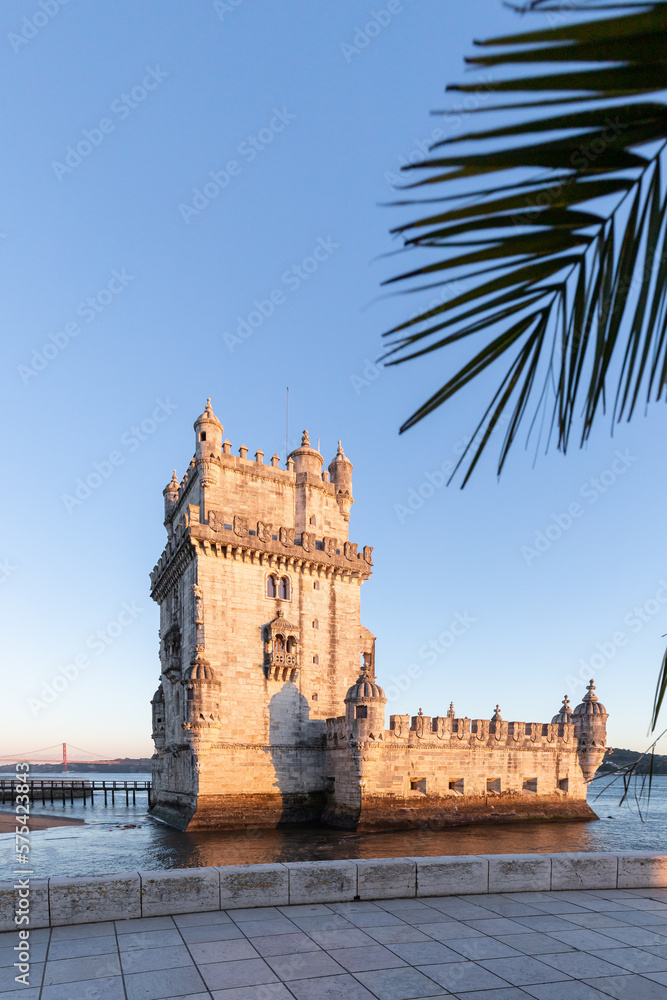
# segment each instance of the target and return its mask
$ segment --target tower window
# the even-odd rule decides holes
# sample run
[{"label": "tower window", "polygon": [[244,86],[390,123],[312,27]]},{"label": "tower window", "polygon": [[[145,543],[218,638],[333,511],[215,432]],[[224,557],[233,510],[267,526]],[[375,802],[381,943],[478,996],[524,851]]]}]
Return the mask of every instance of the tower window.
[{"label": "tower window", "polygon": [[206,442],[206,433],[205,431],[200,433],[200,441],[204,442],[205,440]]},{"label": "tower window", "polygon": [[194,699],[194,690],[190,688],[187,691],[187,700],[189,701],[193,701]]},{"label": "tower window", "polygon": [[277,595],[277,579],[274,575],[270,575],[267,579],[267,597],[271,598],[275,598]]},{"label": "tower window", "polygon": [[356,718],[360,719],[368,717],[368,707],[365,705],[361,705],[356,707]]},{"label": "tower window", "polygon": [[313,701],[318,701],[318,695],[317,693],[313,693],[312,698]]},{"label": "tower window", "polygon": [[317,520],[315,515],[311,515],[309,523],[313,526],[317,524]]},{"label": "tower window", "polygon": [[283,600],[290,600],[290,582],[288,577],[282,576],[278,584],[278,597]]},{"label": "tower window", "polygon": [[287,640],[286,647],[286,651],[289,653],[295,653],[297,646],[296,640],[293,636],[289,636]]},{"label": "tower window", "polygon": [[281,635],[277,635],[274,640],[274,653],[284,653],[284,637]]},{"label": "tower window", "polygon": [[319,664],[319,655],[317,654],[315,654],[312,659],[313,664]]},{"label": "tower window", "polygon": [[319,590],[320,589],[320,585],[319,581],[314,581],[313,585],[313,589],[315,590]]},{"label": "tower window", "polygon": [[312,622],[312,627],[315,629],[319,629],[319,621],[316,619],[315,618]]}]

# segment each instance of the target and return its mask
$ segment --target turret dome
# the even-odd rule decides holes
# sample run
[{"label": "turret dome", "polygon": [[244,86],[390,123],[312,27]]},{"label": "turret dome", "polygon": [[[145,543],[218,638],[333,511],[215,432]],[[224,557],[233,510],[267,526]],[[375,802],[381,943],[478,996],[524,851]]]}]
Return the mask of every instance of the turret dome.
[{"label": "turret dome", "polygon": [[344,453],[341,441],[339,440],[336,454],[329,466],[329,470],[333,478],[337,470],[342,469],[351,473],[353,466],[351,462]]},{"label": "turret dome", "polygon": [[572,707],[570,704],[568,696],[566,694],[564,697],[563,703],[558,712],[552,719],[552,724],[568,724],[572,723]]},{"label": "turret dome", "polygon": [[198,426],[207,423],[211,423],[219,427],[221,434],[223,430],[222,425],[212,410],[211,399],[207,398],[205,410],[196,420],[193,426],[198,431]]},{"label": "turret dome", "polygon": [[386,697],[383,689],[376,682],[366,669],[363,669],[356,683],[349,688],[345,697],[345,703],[366,699],[382,701],[386,701]]},{"label": "turret dome", "polygon": [[575,716],[608,715],[605,708],[599,701],[595,693],[595,686],[592,678],[587,688],[587,692],[584,696],[581,703],[574,709],[572,714]]},{"label": "turret dome", "polygon": [[308,430],[304,430],[300,447],[291,452],[288,457],[294,461],[296,474],[306,472],[320,477],[323,459],[321,454],[311,446]]},{"label": "turret dome", "polygon": [[192,660],[189,667],[185,672],[184,677],[184,681],[199,680],[204,680],[211,681],[215,680],[215,676],[208,660],[207,661],[199,651]]}]

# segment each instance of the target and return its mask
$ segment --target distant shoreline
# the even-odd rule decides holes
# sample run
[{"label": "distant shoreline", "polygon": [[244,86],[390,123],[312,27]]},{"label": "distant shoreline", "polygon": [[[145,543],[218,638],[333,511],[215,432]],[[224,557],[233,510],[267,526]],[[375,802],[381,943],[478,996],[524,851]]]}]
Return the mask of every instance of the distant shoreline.
[{"label": "distant shoreline", "polygon": [[[73,818],[66,818],[41,814],[31,813],[28,819],[28,825],[31,831],[46,829],[52,827],[79,825],[86,825],[84,820]],[[16,814],[12,812],[0,810],[0,833],[14,833],[16,824]]]},{"label": "distant shoreline", "polygon": [[[112,774],[117,773],[130,774],[151,772],[151,758],[128,758],[106,763],[99,763],[71,762],[68,771],[64,772],[60,763],[41,764],[35,763],[30,763],[30,776],[34,777],[40,775],[61,775],[65,777],[71,773],[107,773]],[[15,763],[0,765],[0,775],[4,776],[10,774],[14,775],[16,770]]]}]

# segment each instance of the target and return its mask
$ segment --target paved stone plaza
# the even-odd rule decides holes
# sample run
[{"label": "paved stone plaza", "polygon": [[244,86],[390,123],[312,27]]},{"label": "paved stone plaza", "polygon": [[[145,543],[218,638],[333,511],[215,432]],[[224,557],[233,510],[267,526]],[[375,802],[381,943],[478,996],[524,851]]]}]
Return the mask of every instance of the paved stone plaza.
[{"label": "paved stone plaza", "polygon": [[0,934],[0,998],[31,1000],[222,1000],[398,1000],[450,995],[471,1000],[599,1000],[610,997],[632,1000],[667,1000],[667,889],[528,892],[241,909],[68,926],[32,931],[31,946],[34,950],[30,988],[14,983],[14,933]]}]

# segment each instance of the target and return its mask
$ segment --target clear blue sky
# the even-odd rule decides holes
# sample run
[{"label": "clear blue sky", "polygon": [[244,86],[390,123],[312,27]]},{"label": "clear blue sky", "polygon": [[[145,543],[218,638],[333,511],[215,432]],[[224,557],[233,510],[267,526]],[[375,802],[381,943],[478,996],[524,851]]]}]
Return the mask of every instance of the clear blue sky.
[{"label": "clear blue sky", "polygon": [[[549,721],[566,691],[577,701],[591,673],[610,714],[610,741],[642,749],[667,625],[664,501],[667,413],[659,406],[614,434],[601,426],[585,452],[537,457],[517,449],[499,486],[488,462],[464,491],[439,486],[438,469],[455,455],[486,398],[481,386],[399,439],[397,426],[445,378],[444,358],[388,370],[368,366],[380,353],[380,333],[420,304],[379,295],[379,282],[398,269],[388,229],[397,222],[389,180],[440,124],[428,111],[457,104],[442,88],[459,76],[473,36],[518,30],[525,23],[495,0],[470,0],[464,5],[404,0],[367,41],[357,33],[386,3],[278,4],[264,0],[94,4],[73,0],[53,12],[56,0],[5,0],[0,11],[0,65],[5,139],[0,240],[4,349],[1,383],[5,509],[0,543],[4,705],[1,753],[21,752],[63,741],[104,754],[150,754],[150,700],[158,679],[158,614],[148,595],[148,576],[164,545],[162,490],[175,466],[181,476],[194,451],[192,423],[209,395],[232,443],[270,454],[284,449],[285,386],[289,384],[293,435],[306,426],[329,462],[340,437],[355,467],[351,538],[374,546],[375,575],[362,591],[363,622],[378,635],[378,673],[396,712],[443,714],[453,699],[459,715],[488,718],[499,701],[506,719]],[[85,654],[89,663],[44,710],[29,707],[68,663]],[[109,475],[78,505],[66,499],[97,465]],[[573,504],[581,505],[569,528],[550,528],[539,553],[526,551]],[[272,315],[248,317],[274,294]],[[317,246],[320,262],[310,274],[301,267]]]}]

